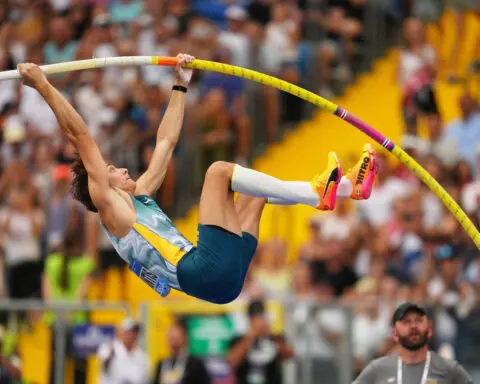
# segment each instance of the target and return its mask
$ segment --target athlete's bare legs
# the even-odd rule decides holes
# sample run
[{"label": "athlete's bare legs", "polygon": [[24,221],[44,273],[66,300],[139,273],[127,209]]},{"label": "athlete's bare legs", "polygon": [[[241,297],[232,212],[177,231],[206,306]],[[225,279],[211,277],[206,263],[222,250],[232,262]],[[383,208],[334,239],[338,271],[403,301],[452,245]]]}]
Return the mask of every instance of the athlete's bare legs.
[{"label": "athlete's bare legs", "polygon": [[[350,198],[358,200],[369,199],[377,169],[375,153],[369,143],[363,146],[362,156],[356,165],[343,176],[341,167],[335,154],[331,151],[328,156],[327,166],[324,172],[315,176],[312,181],[284,181],[254,170],[242,167],[236,164],[225,162],[214,162],[207,171],[200,200],[199,215],[199,224],[219,226],[240,236],[243,230],[258,238],[258,228],[261,215],[266,202],[273,204],[288,205],[303,204],[322,210],[334,210],[336,198]],[[233,192],[240,193],[235,205]]]},{"label": "athlete's bare legs", "polygon": [[[330,153],[329,158],[329,164],[325,172],[317,177],[311,182],[291,182],[279,180],[268,175],[227,162],[214,162],[207,171],[200,200],[199,213],[199,223],[205,225],[213,225],[221,227],[240,236],[242,232],[242,223],[235,208],[233,192],[238,192],[244,195],[263,198],[262,204],[258,203],[257,211],[261,211],[266,199],[271,197],[290,201],[294,204],[303,204],[325,210],[334,208],[336,192],[341,176],[341,171],[335,156]],[[259,232],[255,228],[255,218],[259,214],[253,214],[244,218],[244,225],[252,226],[254,232]],[[243,205],[252,203],[242,197],[239,204]]]},{"label": "athlete's bare legs", "polygon": [[221,227],[240,236],[242,232],[239,219],[235,208],[233,193],[230,188],[230,182],[233,172],[234,164],[223,162],[217,162],[212,164],[206,172],[205,179],[201,195],[199,207],[199,223],[205,225],[213,225]]}]

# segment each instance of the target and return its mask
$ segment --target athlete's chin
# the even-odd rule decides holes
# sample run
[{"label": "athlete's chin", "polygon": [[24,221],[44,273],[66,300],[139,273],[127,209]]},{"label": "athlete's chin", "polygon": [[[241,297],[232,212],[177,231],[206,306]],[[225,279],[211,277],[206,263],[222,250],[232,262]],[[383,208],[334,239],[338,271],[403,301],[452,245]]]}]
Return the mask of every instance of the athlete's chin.
[{"label": "athlete's chin", "polygon": [[125,192],[129,194],[134,194],[134,193],[136,189],[136,182],[133,180],[129,179],[129,180],[124,181],[119,188]]}]

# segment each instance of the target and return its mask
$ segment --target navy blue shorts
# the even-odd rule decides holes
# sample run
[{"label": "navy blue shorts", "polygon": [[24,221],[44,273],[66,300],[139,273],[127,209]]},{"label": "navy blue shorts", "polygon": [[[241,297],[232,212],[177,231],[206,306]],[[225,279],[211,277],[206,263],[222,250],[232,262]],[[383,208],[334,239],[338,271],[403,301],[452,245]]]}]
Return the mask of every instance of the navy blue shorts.
[{"label": "navy blue shorts", "polygon": [[226,304],[237,298],[242,289],[249,266],[258,244],[257,239],[247,232],[243,232],[241,237],[220,227],[199,224],[198,229],[198,245],[181,259],[177,267],[177,275],[180,286],[184,292],[192,296],[217,304]]}]

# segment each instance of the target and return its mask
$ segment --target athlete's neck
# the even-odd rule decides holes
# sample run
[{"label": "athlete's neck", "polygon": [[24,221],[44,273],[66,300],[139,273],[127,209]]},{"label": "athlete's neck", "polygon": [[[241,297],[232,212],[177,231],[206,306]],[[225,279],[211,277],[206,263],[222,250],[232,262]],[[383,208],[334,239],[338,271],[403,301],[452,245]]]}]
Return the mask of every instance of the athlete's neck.
[{"label": "athlete's neck", "polygon": [[426,358],[428,351],[428,346],[424,346],[424,347],[418,350],[412,351],[402,347],[401,346],[399,354],[403,363],[408,364],[416,364],[426,360]]}]

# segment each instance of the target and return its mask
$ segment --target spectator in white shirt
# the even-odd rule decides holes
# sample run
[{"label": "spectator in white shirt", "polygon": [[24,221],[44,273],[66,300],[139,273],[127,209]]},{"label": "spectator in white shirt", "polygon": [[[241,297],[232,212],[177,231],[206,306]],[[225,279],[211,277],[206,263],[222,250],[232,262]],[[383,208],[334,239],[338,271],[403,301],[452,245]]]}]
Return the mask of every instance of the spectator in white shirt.
[{"label": "spectator in white shirt", "polygon": [[14,299],[25,299],[39,296],[40,292],[40,279],[41,269],[40,258],[41,254],[39,237],[44,225],[44,213],[34,205],[34,192],[26,182],[22,185],[16,186],[9,191],[8,200],[8,204],[0,214],[0,232],[3,239],[3,243],[7,273],[9,296]]},{"label": "spectator in white shirt", "polygon": [[372,282],[369,286],[365,285],[357,290],[355,297],[355,306],[356,312],[353,321],[352,335],[354,360],[354,371],[359,372],[372,359],[382,355],[388,348],[389,336],[389,323],[387,318],[382,316],[379,308],[379,304],[375,295],[377,290],[376,286]]},{"label": "spectator in white shirt", "polygon": [[113,342],[101,345],[98,351],[98,357],[101,362],[101,367],[99,384],[147,384],[150,380],[150,365],[146,353],[137,345],[140,328],[139,324],[130,318],[126,318],[121,324],[118,330],[118,335]]},{"label": "spectator in white shirt", "polygon": [[226,31],[222,31],[219,36],[219,43],[225,48],[231,50],[232,58],[232,64],[238,66],[250,68],[250,42],[245,32],[246,23],[248,20],[248,13],[242,7],[233,5],[227,8],[225,14],[228,24],[228,28]]},{"label": "spectator in white shirt", "polygon": [[478,106],[473,96],[469,92],[461,95],[459,101],[459,105],[461,112],[461,117],[458,119],[450,123],[446,128],[445,135],[457,143],[459,155],[463,159],[468,160],[472,167],[476,167],[476,152],[480,138],[480,111],[478,110]]},{"label": "spectator in white shirt", "polygon": [[280,70],[282,64],[285,60],[296,56],[296,43],[298,38],[300,15],[297,8],[291,8],[285,4],[276,4],[272,9],[272,18],[265,28],[265,38],[262,53],[262,64],[266,71],[275,74]]}]

